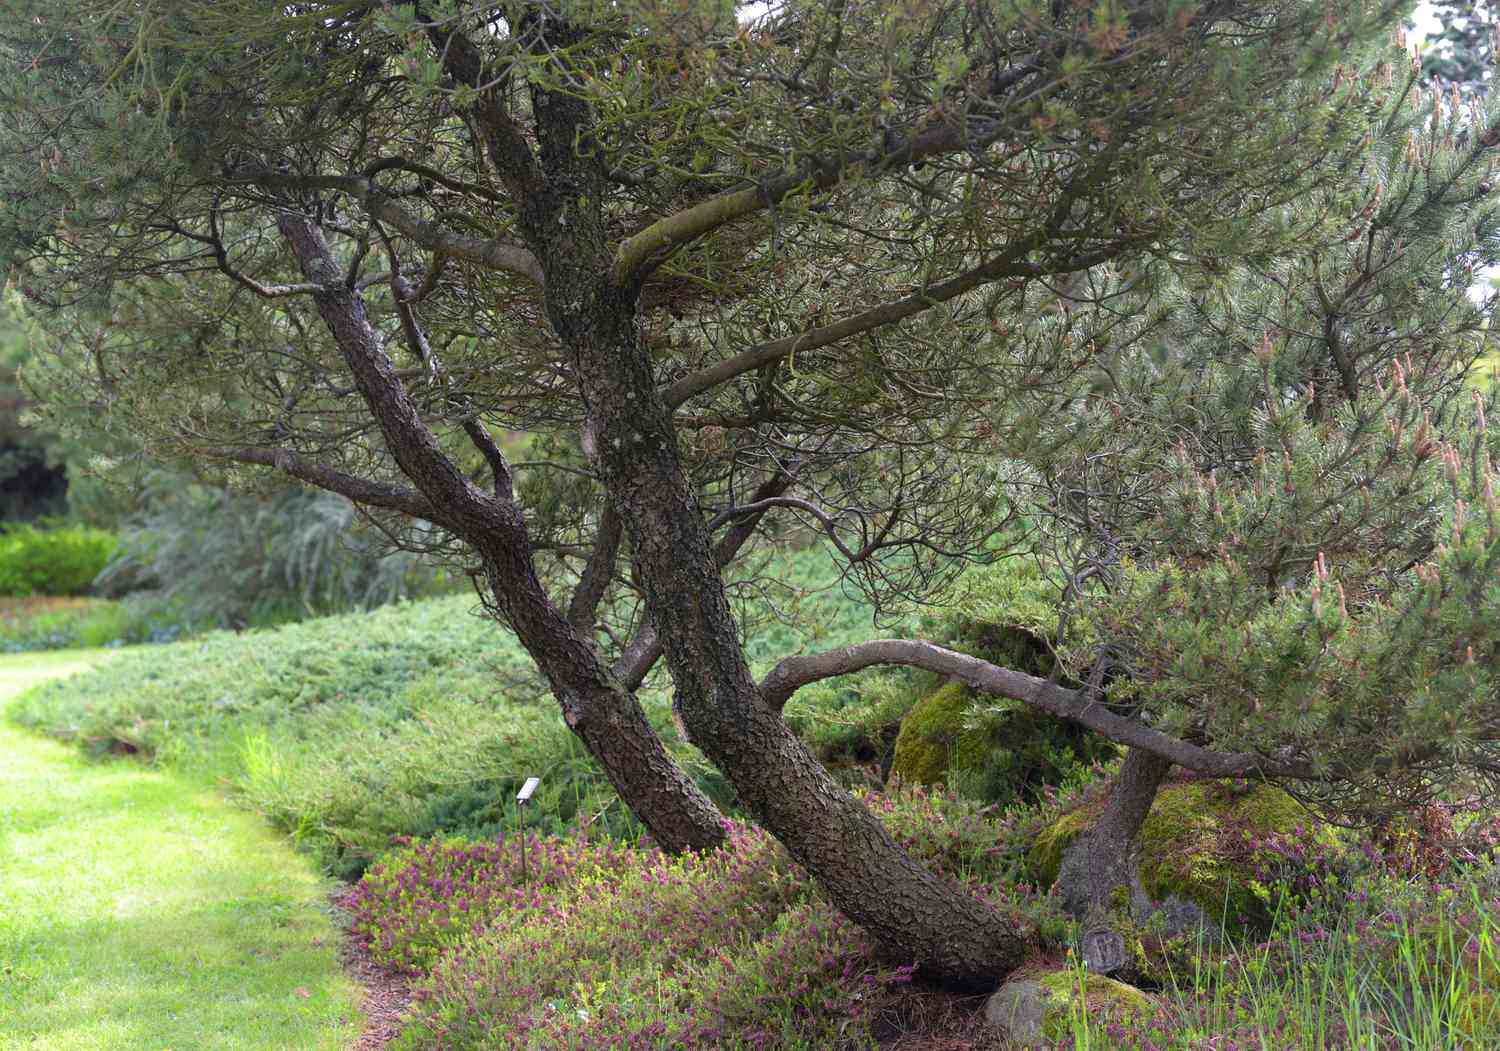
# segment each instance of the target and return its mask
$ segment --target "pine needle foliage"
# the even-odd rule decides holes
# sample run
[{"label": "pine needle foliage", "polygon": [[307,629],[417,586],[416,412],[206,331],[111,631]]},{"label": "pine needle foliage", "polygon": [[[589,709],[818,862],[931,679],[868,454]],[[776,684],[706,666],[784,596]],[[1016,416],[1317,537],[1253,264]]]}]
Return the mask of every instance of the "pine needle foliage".
[{"label": "pine needle foliage", "polygon": [[[841,0],[775,3],[754,13],[716,2],[172,4],[21,0],[0,47],[0,261],[48,327],[54,352],[38,377],[58,417],[124,419],[161,454],[226,464],[236,482],[276,470],[452,533],[483,559],[496,614],[513,625],[582,735],[634,719],[634,655],[659,650],[672,672],[682,723],[770,830],[877,939],[965,979],[1015,966],[1016,932],[922,876],[780,722],[773,692],[895,659],[951,671],[955,653],[874,641],[753,676],[727,588],[757,549],[815,530],[839,552],[845,578],[886,610],[935,597],[967,563],[1032,556],[1057,592],[1055,646],[1078,691],[992,666],[960,665],[995,693],[1072,717],[1185,766],[1300,781],[1329,803],[1420,797],[1493,768],[1491,464],[1468,384],[1488,344],[1489,309],[1466,292],[1500,247],[1494,200],[1500,106],[1422,87],[1418,59],[1388,37],[1410,4],[1367,0]],[[682,845],[717,839],[714,817],[678,780],[673,805],[634,783],[639,808],[697,816]],[[952,923],[930,924],[885,891],[904,880]],[[670,764],[638,756],[612,766],[618,784]]]},{"label": "pine needle foliage", "polygon": [[1304,762],[1310,775],[1298,790],[1347,814],[1388,809],[1496,775],[1500,701],[1492,678],[1500,565],[1488,403],[1471,382],[1477,360],[1495,347],[1488,327],[1495,297],[1475,293],[1476,272],[1496,259],[1500,226],[1491,195],[1494,165],[1480,139],[1498,120],[1493,104],[1462,99],[1456,91],[1425,89],[1403,73],[1372,117],[1364,155],[1334,184],[1299,201],[1298,213],[1318,216],[1316,230],[1299,247],[1210,267],[1161,261],[1132,278],[1145,292],[1121,291],[1108,338],[1091,345],[1099,364],[1026,446],[1056,543],[1059,588],[1074,597],[1066,655],[1076,675],[1115,660],[1111,698],[1175,735]]}]

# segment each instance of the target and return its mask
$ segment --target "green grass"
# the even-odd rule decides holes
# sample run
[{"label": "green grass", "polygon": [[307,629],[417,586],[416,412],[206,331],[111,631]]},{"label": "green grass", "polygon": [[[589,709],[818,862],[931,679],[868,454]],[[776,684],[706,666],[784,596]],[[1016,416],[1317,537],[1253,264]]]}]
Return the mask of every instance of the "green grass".
[{"label": "green grass", "polygon": [[[474,597],[456,595],[238,634],[219,632],[169,645],[122,652],[107,671],[33,691],[12,709],[13,719],[96,753],[125,750],[202,783],[223,785],[315,854],[328,871],[355,877],[399,835],[453,833],[492,837],[515,818],[507,802],[528,775],[544,779],[527,817],[537,831],[561,831],[583,821],[626,838],[638,837],[640,828],[563,722],[556,703],[515,638],[476,610]],[[760,672],[786,653],[841,645],[869,631],[870,609],[838,590],[826,553],[813,548],[782,554],[767,573],[784,584],[776,603],[795,623],[760,624],[749,656]],[[733,806],[727,783],[674,729],[664,676],[640,694],[648,716],[682,763],[721,805]],[[848,704],[858,691],[847,686],[797,699],[798,726],[810,708]],[[834,735],[841,742],[870,736],[859,723]]]},{"label": "green grass", "polygon": [[[361,1029],[357,989],[337,964],[338,933],[328,909],[325,886],[309,864],[254,816],[234,811],[210,791],[136,764],[90,762],[71,749],[0,724],[0,1049],[26,1051],[329,1049],[347,1047]],[[97,653],[77,651],[0,658],[0,708],[22,689],[44,678],[80,671],[101,658]]]},{"label": "green grass", "polygon": [[[317,855],[323,866],[340,875],[355,875],[396,836],[451,831],[490,836],[514,816],[504,806],[524,777],[538,773],[545,782],[529,818],[549,828],[603,808],[622,819],[625,811],[574,738],[514,637],[474,613],[472,596],[403,604],[244,634],[213,633],[200,639],[119,653],[106,671],[32,690],[12,708],[12,718],[97,753],[126,750],[201,784],[222,785]],[[665,705],[658,705],[657,724],[671,727]]]},{"label": "green grass", "polygon": [[1500,1046],[1500,908],[1491,871],[1446,873],[1441,880],[1399,879],[1369,873],[1348,888],[1336,886],[1279,917],[1271,936],[1260,943],[1196,946],[1182,971],[1171,973],[1154,1018],[1120,1031],[1079,1010],[1071,1020],[1070,1035],[1059,1042],[1060,1051],[1192,1051],[1209,1046],[1230,1051],[1296,1048],[1300,1051],[1485,1051]]}]

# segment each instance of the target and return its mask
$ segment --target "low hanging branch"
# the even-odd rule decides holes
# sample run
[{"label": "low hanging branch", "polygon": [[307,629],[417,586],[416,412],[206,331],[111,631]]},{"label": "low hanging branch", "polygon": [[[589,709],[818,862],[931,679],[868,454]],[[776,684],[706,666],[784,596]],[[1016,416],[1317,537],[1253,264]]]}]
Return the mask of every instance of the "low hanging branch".
[{"label": "low hanging branch", "polygon": [[1086,691],[1061,687],[1048,680],[1006,668],[926,642],[884,638],[821,653],[783,659],[761,682],[763,701],[779,712],[798,690],[811,683],[881,665],[916,667],[953,677],[982,692],[1016,700],[1081,725],[1119,743],[1138,748],[1195,772],[1218,777],[1264,776],[1268,777],[1313,778],[1317,776],[1311,765],[1296,759],[1281,759],[1253,753],[1224,753],[1206,749],[1153,729],[1140,722],[1112,712]]}]

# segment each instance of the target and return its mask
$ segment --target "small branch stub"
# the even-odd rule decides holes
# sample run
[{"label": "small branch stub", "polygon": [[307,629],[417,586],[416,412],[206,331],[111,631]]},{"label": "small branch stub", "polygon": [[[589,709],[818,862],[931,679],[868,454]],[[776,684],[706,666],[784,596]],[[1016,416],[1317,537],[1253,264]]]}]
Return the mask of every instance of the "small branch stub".
[{"label": "small branch stub", "polygon": [[1093,926],[1083,934],[1082,951],[1084,965],[1089,972],[1104,975],[1109,975],[1123,968],[1127,960],[1124,938],[1105,922]]}]

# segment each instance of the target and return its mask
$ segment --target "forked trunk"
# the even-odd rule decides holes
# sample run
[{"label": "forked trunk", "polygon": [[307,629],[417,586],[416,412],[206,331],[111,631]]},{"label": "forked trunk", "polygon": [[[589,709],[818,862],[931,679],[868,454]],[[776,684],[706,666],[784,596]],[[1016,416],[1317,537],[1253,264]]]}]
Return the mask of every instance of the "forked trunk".
[{"label": "forked trunk", "polygon": [[491,498],[479,492],[445,455],[404,388],[367,319],[363,296],[340,279],[341,271],[318,227],[306,217],[284,212],[278,224],[306,274],[322,286],[313,300],[349,367],[359,391],[380,426],[387,447],[406,475],[437,505],[444,507],[443,521],[482,556],[497,605],[549,683],[562,708],[565,721],[603,767],[621,797],[642,820],[662,848],[673,852],[717,846],[723,839],[722,816],[673,759],[647,721],[636,698],[607,669],[589,639],[560,613],[538,579],[523,516],[509,496],[508,467],[502,461],[492,465],[506,496]]},{"label": "forked trunk", "polygon": [[746,662],[701,511],[680,466],[674,430],[651,373],[650,359],[636,338],[632,303],[580,274],[548,269],[550,303],[567,296],[569,309],[553,311],[553,323],[571,349],[597,441],[599,471],[630,534],[649,613],[661,640],[676,690],[674,703],[691,739],[730,778],[743,804],[822,885],[835,906],[867,930],[891,957],[918,962],[925,974],[955,985],[982,987],[994,984],[1021,962],[1025,945],[1013,925],[957,886],[932,874],[898,847],[877,819],[835,782],[762,696]]}]

